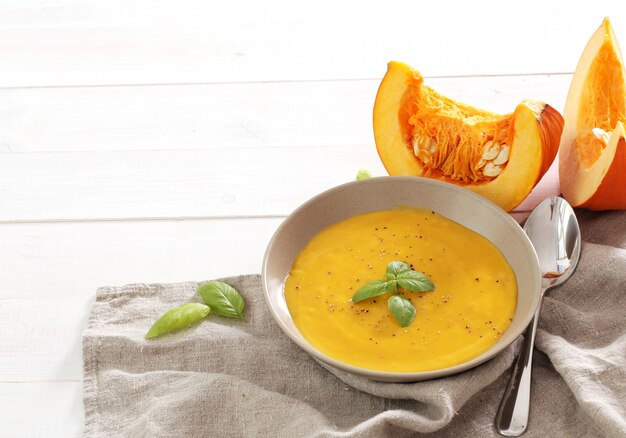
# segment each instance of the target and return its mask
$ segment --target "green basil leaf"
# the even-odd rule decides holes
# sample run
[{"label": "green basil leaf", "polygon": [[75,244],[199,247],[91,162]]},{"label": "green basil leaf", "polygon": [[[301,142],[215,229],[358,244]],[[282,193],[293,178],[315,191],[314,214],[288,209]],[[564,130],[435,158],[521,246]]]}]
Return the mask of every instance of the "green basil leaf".
[{"label": "green basil leaf", "polygon": [[414,319],[416,314],[416,310],[411,301],[404,297],[400,295],[392,295],[388,301],[388,307],[392,314],[396,320],[402,327],[406,327],[411,324]]},{"label": "green basil leaf", "polygon": [[397,279],[398,275],[403,272],[410,270],[410,266],[407,263],[398,261],[393,261],[388,264],[386,271],[386,276],[388,280],[393,280]]},{"label": "green basil leaf", "polygon": [[374,176],[369,170],[365,169],[361,169],[357,172],[356,177],[356,181],[359,181],[371,178]]},{"label": "green basil leaf", "polygon": [[402,272],[398,275],[398,285],[402,288],[408,291],[415,292],[430,292],[434,290],[435,286],[433,282],[427,277],[423,274],[416,271],[410,270]]},{"label": "green basil leaf", "polygon": [[388,286],[387,287],[388,291],[394,294],[397,293],[397,288],[398,284],[397,280],[388,280],[387,282]]},{"label": "green basil leaf", "polygon": [[208,315],[210,311],[210,307],[199,303],[189,303],[170,309],[154,323],[145,336],[148,340],[195,323],[199,321]]},{"label": "green basil leaf", "polygon": [[214,312],[221,316],[232,318],[239,318],[243,317],[244,308],[245,304],[243,299],[239,292],[234,288],[226,283],[216,281],[212,281],[203,284],[198,288],[198,292],[202,297],[205,303],[210,306]]},{"label": "green basil leaf", "polygon": [[355,303],[384,294],[388,291],[388,285],[386,281],[382,280],[375,280],[360,288],[352,297],[352,302]]}]

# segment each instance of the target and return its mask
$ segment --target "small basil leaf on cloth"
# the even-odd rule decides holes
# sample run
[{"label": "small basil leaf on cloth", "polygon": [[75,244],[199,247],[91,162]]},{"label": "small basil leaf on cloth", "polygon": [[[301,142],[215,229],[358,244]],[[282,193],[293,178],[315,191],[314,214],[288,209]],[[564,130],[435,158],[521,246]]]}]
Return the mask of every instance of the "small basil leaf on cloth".
[{"label": "small basil leaf on cloth", "polygon": [[387,281],[383,280],[375,280],[369,283],[368,283],[356,291],[352,298],[352,303],[357,303],[361,301],[381,295],[387,292],[389,286]]},{"label": "small basil leaf on cloth", "polygon": [[388,264],[386,271],[386,276],[388,280],[396,280],[399,274],[410,270],[410,266],[407,263],[398,261],[393,261]]},{"label": "small basil leaf on cloth", "polygon": [[389,298],[388,303],[388,307],[392,314],[396,320],[402,327],[406,327],[410,325],[414,319],[416,314],[416,310],[411,301],[404,297],[400,295],[394,295]]},{"label": "small basil leaf on cloth", "polygon": [[170,332],[193,324],[205,318],[210,312],[210,307],[206,305],[198,303],[189,303],[170,309],[154,323],[145,336],[148,340]]},{"label": "small basil leaf on cloth", "polygon": [[237,290],[231,286],[225,283],[217,281],[212,281],[203,284],[198,288],[198,292],[202,297],[205,303],[210,306],[215,313],[221,316],[232,318],[243,318],[245,304],[243,298]]},{"label": "small basil leaf on cloth", "polygon": [[415,292],[432,292],[435,287],[434,283],[427,277],[423,274],[419,272],[411,270],[407,270],[398,274],[397,280],[400,287],[408,291]]}]

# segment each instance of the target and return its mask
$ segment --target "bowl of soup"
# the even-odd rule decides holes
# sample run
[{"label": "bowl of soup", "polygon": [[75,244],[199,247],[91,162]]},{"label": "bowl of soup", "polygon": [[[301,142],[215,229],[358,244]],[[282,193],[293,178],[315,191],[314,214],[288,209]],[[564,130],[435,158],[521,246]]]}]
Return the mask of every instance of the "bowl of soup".
[{"label": "bowl of soup", "polygon": [[262,268],[262,282],[269,309],[284,333],[313,357],[329,366],[378,381],[407,382],[442,377],[465,371],[494,357],[514,341],[527,327],[539,302],[541,283],[537,257],[529,239],[518,224],[504,211],[486,199],[460,187],[436,180],[412,177],[382,177],[340,185],[312,198],[290,214],[278,228],[267,246]]}]

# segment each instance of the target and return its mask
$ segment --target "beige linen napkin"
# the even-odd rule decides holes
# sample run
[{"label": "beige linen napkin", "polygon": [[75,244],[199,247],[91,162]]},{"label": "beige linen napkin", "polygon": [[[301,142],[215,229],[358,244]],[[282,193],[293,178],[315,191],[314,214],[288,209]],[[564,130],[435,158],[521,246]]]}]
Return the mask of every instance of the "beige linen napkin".
[{"label": "beige linen napkin", "polygon": [[[173,306],[200,299],[196,294],[197,282],[99,288],[83,338],[84,364],[85,435],[92,436],[341,437],[394,437],[415,436],[416,432],[439,437],[494,436],[493,421],[519,340],[498,357],[481,366],[457,376],[412,384],[393,384],[374,382],[321,366],[281,333],[266,307],[258,274],[223,279],[241,291],[246,301],[247,322],[235,321],[213,315],[195,327],[148,342],[143,336],[156,318]],[[534,366],[530,425],[526,437],[626,436],[625,402],[626,396],[626,212],[594,213],[578,212],[585,241],[579,270],[566,285],[551,292],[542,309]]]}]

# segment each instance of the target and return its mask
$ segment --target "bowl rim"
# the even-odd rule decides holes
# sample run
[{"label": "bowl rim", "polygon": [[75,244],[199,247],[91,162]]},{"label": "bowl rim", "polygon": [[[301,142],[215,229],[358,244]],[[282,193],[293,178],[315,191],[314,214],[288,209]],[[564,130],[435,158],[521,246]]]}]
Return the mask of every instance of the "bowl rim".
[{"label": "bowl rim", "polygon": [[[363,376],[373,380],[395,382],[406,382],[426,380],[450,376],[473,368],[493,358],[501,353],[509,346],[525,331],[532,319],[539,304],[541,296],[541,277],[538,258],[531,242],[521,226],[513,219],[511,215],[486,198],[462,187],[442,181],[422,177],[406,176],[382,176],[359,181],[352,181],[332,187],[314,196],[303,203],[291,212],[276,229],[267,245],[263,258],[261,276],[264,295],[272,316],[284,333],[301,348],[311,355],[315,359],[336,369],[357,375]],[[422,184],[438,186],[448,190],[455,191],[461,195],[468,197],[492,210],[516,230],[531,259],[532,268],[537,272],[533,281],[535,292],[534,297],[533,311],[525,315],[510,342],[499,345],[495,344],[480,355],[468,361],[448,367],[425,371],[409,372],[393,372],[364,368],[342,362],[326,355],[318,350],[302,337],[297,337],[292,331],[281,319],[270,295],[267,279],[267,271],[269,256],[281,233],[295,217],[299,215],[311,205],[332,194],[358,184],[376,184],[392,178],[397,181],[404,181],[410,184]]]}]

